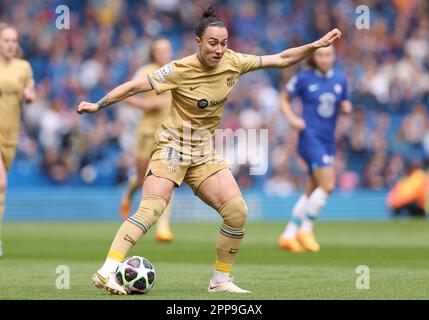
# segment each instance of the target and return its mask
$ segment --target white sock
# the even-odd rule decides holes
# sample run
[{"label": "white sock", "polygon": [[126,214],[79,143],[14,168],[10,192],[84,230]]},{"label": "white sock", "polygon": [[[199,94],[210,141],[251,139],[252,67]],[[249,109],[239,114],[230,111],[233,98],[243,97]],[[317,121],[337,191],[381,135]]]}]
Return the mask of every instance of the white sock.
[{"label": "white sock", "polygon": [[313,192],[308,199],[308,202],[306,210],[306,215],[301,224],[300,231],[307,232],[312,232],[314,225],[314,221],[318,216],[321,210],[326,204],[329,194],[319,187],[313,191]]},{"label": "white sock", "polygon": [[224,282],[229,281],[230,277],[230,274],[228,273],[222,272],[215,269],[213,275],[213,281],[216,283],[220,283]]},{"label": "white sock", "polygon": [[313,220],[309,219],[307,219],[303,221],[299,229],[300,231],[305,232],[313,232],[314,225]]},{"label": "white sock", "polygon": [[108,272],[108,273],[112,273],[116,272],[117,268],[118,267],[120,263],[119,262],[115,260],[110,258],[106,258],[106,259],[101,269],[101,271]]},{"label": "white sock", "polygon": [[292,215],[290,220],[285,229],[283,234],[285,238],[290,239],[295,238],[300,226],[302,221],[305,217],[308,200],[307,196],[304,193],[298,200],[295,205],[292,211]]}]

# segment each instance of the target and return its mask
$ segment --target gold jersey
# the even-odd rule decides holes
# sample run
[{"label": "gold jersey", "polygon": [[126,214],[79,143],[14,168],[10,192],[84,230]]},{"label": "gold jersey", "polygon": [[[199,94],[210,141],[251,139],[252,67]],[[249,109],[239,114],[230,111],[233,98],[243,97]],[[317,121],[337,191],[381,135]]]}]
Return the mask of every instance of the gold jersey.
[{"label": "gold jersey", "polygon": [[21,105],[24,88],[34,86],[33,73],[30,65],[27,61],[19,59],[13,59],[7,64],[0,63],[0,133],[3,143],[7,145],[16,145],[18,141],[20,125]]},{"label": "gold jersey", "polygon": [[167,143],[182,154],[192,155],[199,154],[203,155],[212,152],[214,130],[220,122],[225,103],[234,86],[241,75],[262,67],[261,57],[236,53],[228,48],[216,68],[208,68],[201,63],[195,54],[182,59],[173,61],[147,76],[157,95],[171,89],[172,99],[171,113],[163,122],[159,128],[157,136],[158,142]]},{"label": "gold jersey", "polygon": [[[140,135],[150,136],[154,137],[156,130],[164,119],[165,119],[170,112],[171,108],[171,102],[169,101],[167,105],[160,108],[149,110],[145,110],[140,122],[137,130],[137,134]],[[135,80],[140,79],[148,74],[154,72],[162,66],[152,63],[139,68],[139,69],[134,77]],[[144,94],[145,97],[155,96],[156,92],[150,91]],[[171,99],[171,94],[168,90],[167,92],[163,93],[170,101]]]}]

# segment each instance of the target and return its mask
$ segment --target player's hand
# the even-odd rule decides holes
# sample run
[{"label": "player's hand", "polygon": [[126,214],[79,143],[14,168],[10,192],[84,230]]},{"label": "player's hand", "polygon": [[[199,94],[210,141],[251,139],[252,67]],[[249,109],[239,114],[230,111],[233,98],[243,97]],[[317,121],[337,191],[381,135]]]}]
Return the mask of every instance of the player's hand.
[{"label": "player's hand", "polygon": [[301,118],[297,118],[299,117],[291,119],[290,124],[293,129],[298,132],[299,132],[305,129],[306,127],[305,121]]},{"label": "player's hand", "polygon": [[329,32],[324,36],[320,39],[316,41],[316,46],[319,47],[327,47],[331,45],[338,39],[341,37],[341,32],[339,29],[335,28]]},{"label": "player's hand", "polygon": [[341,103],[341,111],[342,113],[347,115],[352,113],[353,109],[351,102],[347,100],[346,100]]},{"label": "player's hand", "polygon": [[76,110],[78,114],[89,113],[96,113],[98,110],[99,112],[99,105],[95,103],[92,103],[83,101],[83,102],[80,103]]},{"label": "player's hand", "polygon": [[28,87],[23,89],[23,98],[26,103],[29,103],[35,100],[36,96],[34,88],[30,87]]}]

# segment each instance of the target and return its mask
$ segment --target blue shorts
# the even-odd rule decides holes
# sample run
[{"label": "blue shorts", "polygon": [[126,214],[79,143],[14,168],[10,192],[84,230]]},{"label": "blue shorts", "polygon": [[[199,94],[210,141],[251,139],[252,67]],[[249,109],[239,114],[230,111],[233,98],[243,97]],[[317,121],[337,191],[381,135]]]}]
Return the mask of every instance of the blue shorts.
[{"label": "blue shorts", "polygon": [[309,169],[309,173],[318,168],[333,166],[335,161],[335,156],[336,148],[335,141],[331,142],[327,142],[313,135],[304,131],[300,133],[298,147],[298,153],[304,160],[307,164]]}]

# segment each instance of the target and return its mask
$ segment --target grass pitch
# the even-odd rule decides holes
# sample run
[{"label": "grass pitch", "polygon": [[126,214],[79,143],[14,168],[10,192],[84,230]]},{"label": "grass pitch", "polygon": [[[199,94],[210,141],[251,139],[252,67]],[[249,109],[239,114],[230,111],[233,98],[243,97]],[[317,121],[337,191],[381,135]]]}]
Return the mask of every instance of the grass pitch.
[{"label": "grass pitch", "polygon": [[[277,248],[277,239],[284,227],[284,222],[268,223],[248,223],[244,242],[233,269],[233,274],[238,285],[253,292],[249,295],[211,294],[207,293],[208,282],[212,274],[215,251],[215,242],[219,225],[211,223],[174,223],[175,240],[171,243],[161,244],[156,242],[153,230],[135,246],[130,254],[145,256],[155,265],[157,276],[155,287],[149,294],[138,296],[111,296],[104,290],[96,290],[90,282],[90,277],[100,266],[120,223],[6,223],[3,228],[4,234],[3,238],[5,257],[0,260],[0,299],[187,299],[386,299],[429,299],[429,221],[401,221],[382,222],[319,222],[316,229],[321,245],[321,252],[316,254],[308,253],[293,254]],[[356,286],[356,268],[360,265],[368,266],[370,273],[370,288],[358,290]],[[68,266],[70,273],[70,289],[57,289],[56,284],[60,275],[55,272],[60,265]]]}]

